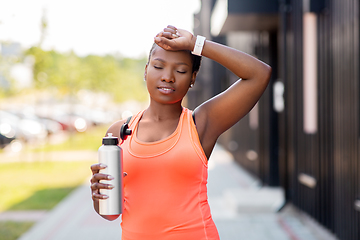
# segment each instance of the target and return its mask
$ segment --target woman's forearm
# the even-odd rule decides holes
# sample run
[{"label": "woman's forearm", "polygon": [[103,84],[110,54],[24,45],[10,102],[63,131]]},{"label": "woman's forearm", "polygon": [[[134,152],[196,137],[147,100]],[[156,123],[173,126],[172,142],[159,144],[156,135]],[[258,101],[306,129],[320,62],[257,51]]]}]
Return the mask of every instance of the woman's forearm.
[{"label": "woman's forearm", "polygon": [[206,40],[203,47],[202,55],[215,61],[222,65],[235,74],[240,78],[245,79],[243,80],[251,79],[268,80],[271,69],[268,65],[249,55],[245,53],[227,46],[210,41]]}]

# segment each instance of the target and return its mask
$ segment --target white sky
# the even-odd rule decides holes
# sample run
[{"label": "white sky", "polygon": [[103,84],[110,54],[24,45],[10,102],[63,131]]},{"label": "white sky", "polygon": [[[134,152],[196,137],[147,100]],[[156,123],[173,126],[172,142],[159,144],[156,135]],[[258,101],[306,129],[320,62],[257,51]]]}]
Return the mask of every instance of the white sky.
[{"label": "white sky", "polygon": [[45,49],[54,49],[62,52],[73,50],[80,55],[94,54],[119,53],[128,57],[139,57],[146,56],[153,42],[153,37],[160,31],[169,24],[193,32],[193,14],[198,12],[200,8],[200,0],[74,0],[0,0],[0,41],[12,41],[19,42],[24,48],[37,44],[40,38],[40,29],[41,17],[45,8],[48,25],[46,38],[42,46]]}]

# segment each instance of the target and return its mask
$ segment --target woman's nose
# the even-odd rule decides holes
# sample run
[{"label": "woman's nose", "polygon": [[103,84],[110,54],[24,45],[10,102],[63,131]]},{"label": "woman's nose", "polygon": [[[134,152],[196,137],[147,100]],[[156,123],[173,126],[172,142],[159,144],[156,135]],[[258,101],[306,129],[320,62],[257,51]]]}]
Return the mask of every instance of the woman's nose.
[{"label": "woman's nose", "polygon": [[170,71],[166,72],[164,72],[164,75],[163,73],[161,80],[167,82],[175,82],[175,79],[173,73]]}]

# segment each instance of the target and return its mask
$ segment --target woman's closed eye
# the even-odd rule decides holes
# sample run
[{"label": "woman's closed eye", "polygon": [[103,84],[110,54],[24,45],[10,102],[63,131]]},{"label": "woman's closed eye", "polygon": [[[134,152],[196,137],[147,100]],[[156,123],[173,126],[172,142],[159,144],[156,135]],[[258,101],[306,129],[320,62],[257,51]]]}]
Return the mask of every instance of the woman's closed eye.
[{"label": "woman's closed eye", "polygon": [[[183,74],[187,73],[187,71],[185,70],[177,70],[178,73]],[[154,65],[154,68],[157,69],[163,69],[163,67],[161,66]]]}]

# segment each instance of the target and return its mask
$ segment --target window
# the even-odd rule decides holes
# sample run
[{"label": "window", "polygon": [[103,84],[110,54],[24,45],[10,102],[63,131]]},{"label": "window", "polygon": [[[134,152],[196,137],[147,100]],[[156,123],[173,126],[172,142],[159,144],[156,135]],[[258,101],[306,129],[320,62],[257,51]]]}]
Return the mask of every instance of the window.
[{"label": "window", "polygon": [[303,83],[303,124],[304,132],[308,134],[313,134],[317,132],[317,66],[317,18],[315,13],[305,12],[303,18]]}]

